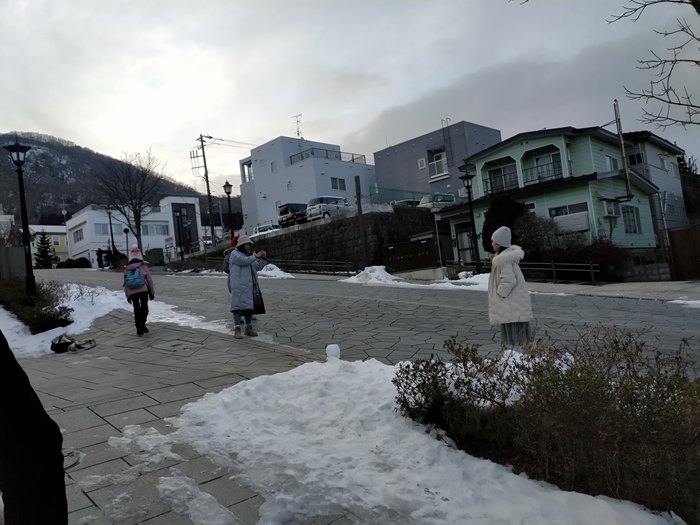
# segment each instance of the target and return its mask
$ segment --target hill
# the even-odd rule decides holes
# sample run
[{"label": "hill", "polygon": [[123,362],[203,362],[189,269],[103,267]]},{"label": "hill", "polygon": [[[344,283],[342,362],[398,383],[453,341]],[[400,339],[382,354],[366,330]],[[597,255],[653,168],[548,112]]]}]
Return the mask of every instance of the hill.
[{"label": "hill", "polygon": [[[23,167],[26,202],[30,224],[63,224],[61,210],[65,209],[69,216],[89,204],[101,204],[100,199],[91,189],[97,173],[101,171],[106,161],[121,161],[80,146],[61,138],[30,132],[0,133],[0,146],[14,143],[16,135],[21,144],[32,146]],[[0,210],[4,209],[4,214],[15,214],[16,224],[20,223],[20,206],[16,170],[7,151],[0,150]],[[165,177],[159,189],[158,200],[166,195],[199,195],[204,224],[206,222],[207,198],[193,188]],[[240,224],[240,198],[232,198],[232,208],[235,224]],[[220,200],[224,216],[228,210],[226,200],[213,197],[214,203]],[[215,203],[214,224],[219,224],[219,213]]]}]

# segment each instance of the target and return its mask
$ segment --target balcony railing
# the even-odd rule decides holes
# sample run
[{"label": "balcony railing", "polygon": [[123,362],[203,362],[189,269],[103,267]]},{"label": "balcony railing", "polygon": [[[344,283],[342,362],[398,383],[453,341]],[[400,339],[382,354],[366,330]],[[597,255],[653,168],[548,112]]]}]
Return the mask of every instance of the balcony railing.
[{"label": "balcony railing", "polygon": [[519,188],[519,184],[517,174],[508,174],[510,175],[503,176],[485,177],[482,182],[483,182],[486,196],[510,190]]},{"label": "balcony railing", "polygon": [[363,155],[319,148],[311,148],[297,154],[290,156],[290,164],[297,163],[311,157],[316,158],[357,163],[362,164],[366,164],[366,157]]},{"label": "balcony railing", "polygon": [[[523,179],[524,185],[528,185],[563,178],[563,168],[561,162],[556,162],[552,163],[544,164],[531,168],[523,169]],[[571,164],[569,161],[569,171],[571,174]]]}]

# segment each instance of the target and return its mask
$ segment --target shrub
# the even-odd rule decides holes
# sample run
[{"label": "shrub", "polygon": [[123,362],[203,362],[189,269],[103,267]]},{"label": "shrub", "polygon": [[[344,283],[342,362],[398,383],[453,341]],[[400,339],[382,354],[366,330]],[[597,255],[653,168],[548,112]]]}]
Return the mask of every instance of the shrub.
[{"label": "shrub", "polygon": [[84,257],[76,259],[68,259],[58,264],[57,263],[57,268],[91,268],[91,264],[89,260]]},{"label": "shrub", "polygon": [[27,326],[32,334],[40,333],[58,327],[68,326],[71,322],[70,315],[72,309],[60,305],[62,294],[62,286],[55,282],[37,282],[36,287],[36,297],[26,297],[26,286],[24,280],[0,280],[0,304],[6,309],[14,314],[21,322]]},{"label": "shrub", "polygon": [[691,523],[700,523],[700,508],[696,496],[700,491],[700,382],[692,377],[682,349],[670,356],[656,352],[638,335],[612,328],[597,327],[585,331],[571,348],[563,349],[545,338],[528,348],[528,355],[507,351],[500,360],[481,357],[476,346],[447,340],[445,346],[453,357],[451,362],[433,359],[400,366],[393,381],[397,388],[397,411],[421,423],[438,426],[462,449],[472,454],[512,465],[515,470],[570,490],[632,500],[653,509],[672,510]]}]

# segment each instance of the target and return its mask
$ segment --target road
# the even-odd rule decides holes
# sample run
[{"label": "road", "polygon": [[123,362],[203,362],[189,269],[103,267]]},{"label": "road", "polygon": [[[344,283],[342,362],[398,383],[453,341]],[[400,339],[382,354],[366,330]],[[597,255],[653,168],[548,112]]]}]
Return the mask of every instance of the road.
[{"label": "road", "polygon": [[[449,357],[442,344],[450,337],[479,344],[485,353],[499,352],[501,348],[497,331],[488,325],[486,293],[478,291],[349,284],[332,277],[296,275],[294,279],[260,279],[268,313],[259,317],[256,325],[262,340],[324,354],[326,344],[337,343],[344,359],[364,359],[371,357],[391,364],[404,360],[428,357],[432,354]],[[697,309],[658,300],[565,294],[572,287],[551,285],[539,287],[555,293],[536,293],[532,295],[535,337],[570,344],[589,326],[616,326],[642,335],[652,352],[656,347],[664,353],[676,352],[684,339],[690,342],[690,356],[695,365],[700,362],[700,326]],[[155,273],[156,299],[174,305],[185,312],[202,316],[210,321],[223,320],[232,325],[226,281],[223,276]],[[122,278],[119,272],[88,270],[37,270],[37,279],[79,283],[91,286],[102,286],[115,290],[121,289]]]}]

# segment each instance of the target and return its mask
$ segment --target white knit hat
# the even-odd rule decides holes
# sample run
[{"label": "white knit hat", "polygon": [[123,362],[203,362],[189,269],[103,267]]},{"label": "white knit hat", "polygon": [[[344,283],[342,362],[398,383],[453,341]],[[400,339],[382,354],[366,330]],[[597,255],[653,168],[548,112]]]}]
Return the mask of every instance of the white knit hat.
[{"label": "white knit hat", "polygon": [[139,246],[133,246],[130,251],[130,260],[136,259],[139,260],[143,261],[143,256],[141,250],[137,247]]},{"label": "white knit hat", "polygon": [[503,226],[494,231],[492,235],[491,240],[499,245],[499,246],[507,248],[511,246],[511,229],[505,226]]}]

